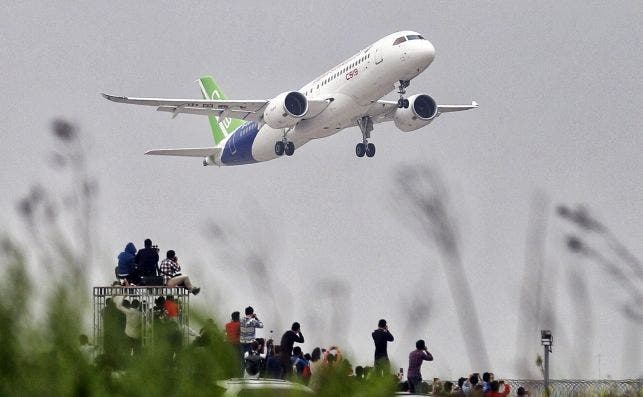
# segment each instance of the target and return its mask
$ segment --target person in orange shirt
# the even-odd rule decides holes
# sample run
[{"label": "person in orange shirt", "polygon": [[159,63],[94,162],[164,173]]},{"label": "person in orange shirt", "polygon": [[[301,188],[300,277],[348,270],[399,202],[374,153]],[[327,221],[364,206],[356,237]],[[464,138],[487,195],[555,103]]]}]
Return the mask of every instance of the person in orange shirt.
[{"label": "person in orange shirt", "polygon": [[231,314],[231,321],[225,325],[225,334],[228,342],[233,346],[241,363],[242,370],[243,370],[244,356],[244,352],[241,347],[240,342],[240,311],[236,311]]},{"label": "person in orange shirt", "polygon": [[[503,380],[499,381],[495,380],[491,382],[491,391],[485,395],[488,397],[506,397],[509,395],[510,391],[510,385]],[[503,391],[500,391],[501,386],[504,386]]]},{"label": "person in orange shirt", "polygon": [[236,311],[231,314],[231,321],[225,325],[225,332],[228,342],[234,345],[239,345],[240,341],[240,311]]},{"label": "person in orange shirt", "polygon": [[180,309],[178,304],[174,299],[173,295],[168,295],[165,300],[164,305],[167,315],[168,318],[172,320],[177,321],[178,319]]}]

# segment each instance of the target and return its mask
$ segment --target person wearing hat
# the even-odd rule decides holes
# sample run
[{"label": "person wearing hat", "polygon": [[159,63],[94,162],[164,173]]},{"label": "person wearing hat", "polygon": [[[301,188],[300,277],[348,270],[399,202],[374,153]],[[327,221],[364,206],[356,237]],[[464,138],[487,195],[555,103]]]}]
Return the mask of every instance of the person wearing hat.
[{"label": "person wearing hat", "polygon": [[407,373],[407,377],[409,385],[409,389],[410,393],[423,393],[422,386],[422,381],[421,368],[423,361],[433,361],[433,357],[427,348],[424,340],[418,340],[416,343],[416,349],[409,354],[409,363]]}]

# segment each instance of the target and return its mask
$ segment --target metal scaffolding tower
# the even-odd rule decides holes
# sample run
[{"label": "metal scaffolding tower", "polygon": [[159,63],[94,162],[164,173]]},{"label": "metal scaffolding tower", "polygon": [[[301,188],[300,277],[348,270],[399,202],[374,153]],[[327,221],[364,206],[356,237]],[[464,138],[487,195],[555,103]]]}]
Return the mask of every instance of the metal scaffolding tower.
[{"label": "metal scaffolding tower", "polygon": [[154,308],[156,300],[160,297],[165,297],[172,296],[178,305],[179,309],[179,314],[177,318],[172,320],[177,322],[183,338],[183,342],[187,345],[190,334],[189,321],[189,308],[190,292],[186,289],[182,287],[176,287],[172,288],[160,286],[111,286],[107,287],[93,287],[93,338],[98,347],[98,353],[104,352],[103,340],[105,330],[103,314],[107,304],[107,300],[117,296],[121,296],[131,301],[135,299],[140,302],[141,318],[141,335],[143,347],[151,345],[154,340]]}]

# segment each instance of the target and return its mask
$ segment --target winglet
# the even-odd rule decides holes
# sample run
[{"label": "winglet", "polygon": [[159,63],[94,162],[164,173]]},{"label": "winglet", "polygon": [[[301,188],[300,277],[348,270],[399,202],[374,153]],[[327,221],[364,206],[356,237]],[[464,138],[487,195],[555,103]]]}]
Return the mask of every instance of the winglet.
[{"label": "winglet", "polygon": [[476,108],[480,106],[479,105],[477,101],[473,100],[471,104],[471,106],[476,107]]},{"label": "winglet", "polygon": [[106,99],[110,101],[115,102],[123,103],[129,98],[122,96],[115,96],[103,93],[100,94]]}]

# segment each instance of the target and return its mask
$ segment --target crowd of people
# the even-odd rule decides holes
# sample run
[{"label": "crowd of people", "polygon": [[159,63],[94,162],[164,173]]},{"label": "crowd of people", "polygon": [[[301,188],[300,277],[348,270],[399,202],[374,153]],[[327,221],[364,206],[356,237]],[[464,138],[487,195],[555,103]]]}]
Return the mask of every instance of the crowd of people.
[{"label": "crowd of people", "polygon": [[[309,353],[304,353],[300,347],[294,344],[305,342],[299,322],[294,322],[289,330],[285,331],[277,345],[273,339],[256,338],[256,328],[263,328],[263,324],[251,306],[245,308],[245,316],[241,317],[238,311],[231,313],[231,319],[225,326],[226,340],[237,350],[241,364],[240,375],[246,378],[260,378],[287,379],[303,382],[315,390],[319,390],[325,370],[332,369],[337,373],[343,374],[358,382],[364,382],[377,377],[391,376],[399,385],[399,390],[417,394],[429,394],[447,396],[480,397],[507,397],[511,391],[510,384],[502,380],[496,380],[493,373],[487,371],[481,376],[477,373],[461,378],[456,382],[447,381],[442,382],[436,377],[430,385],[422,379],[421,368],[424,361],[433,361],[433,355],[429,352],[425,341],[421,339],[416,342],[415,347],[409,354],[406,380],[403,375],[403,368],[396,374],[392,373],[387,351],[387,344],[394,341],[385,319],[378,320],[378,328],[371,332],[375,347],[373,366],[352,366],[343,356],[338,346],[331,346],[327,349],[316,347]],[[528,391],[520,386],[517,391],[518,395],[529,395]]]},{"label": "crowd of people", "polygon": [[[389,376],[399,384],[399,390],[417,394],[476,397],[505,397],[511,392],[510,385],[503,380],[496,380],[492,372],[474,373],[455,382],[449,381],[442,382],[436,377],[430,384],[422,379],[421,366],[426,361],[433,361],[433,355],[429,352],[425,340],[419,339],[408,357],[408,364],[405,379],[403,367],[396,375],[392,373],[387,350],[388,343],[395,341],[385,319],[380,319],[377,328],[371,333],[374,344],[374,358],[372,366],[352,366],[343,356],[338,346],[331,346],[327,348],[316,347],[308,354],[294,344],[305,342],[300,323],[295,322],[283,334],[277,345],[273,339],[256,338],[256,329],[265,327],[252,307],[248,306],[244,311],[244,316],[238,311],[233,312],[224,330],[226,341],[231,344],[240,362],[239,375],[246,378],[290,379],[305,383],[314,389],[320,389],[325,371],[343,374],[358,382],[365,382],[371,379]],[[159,248],[146,238],[143,249],[137,251],[133,243],[129,242],[118,256],[118,265],[115,270],[118,285],[129,286],[149,285],[185,288],[195,296],[201,289],[195,286],[187,275],[183,275],[175,250],[168,250],[165,259],[159,262]],[[115,296],[107,300],[102,319],[106,325],[104,341],[113,346],[126,346],[128,355],[133,356],[141,349],[141,303],[135,299],[131,301],[122,296]],[[169,331],[166,335],[175,337],[177,344],[182,343],[177,319],[181,309],[172,295],[157,297],[153,310],[155,325]],[[208,346],[214,334],[215,323],[210,318],[194,342],[194,346]],[[521,387],[517,388],[517,395],[529,395],[528,391]]]}]

